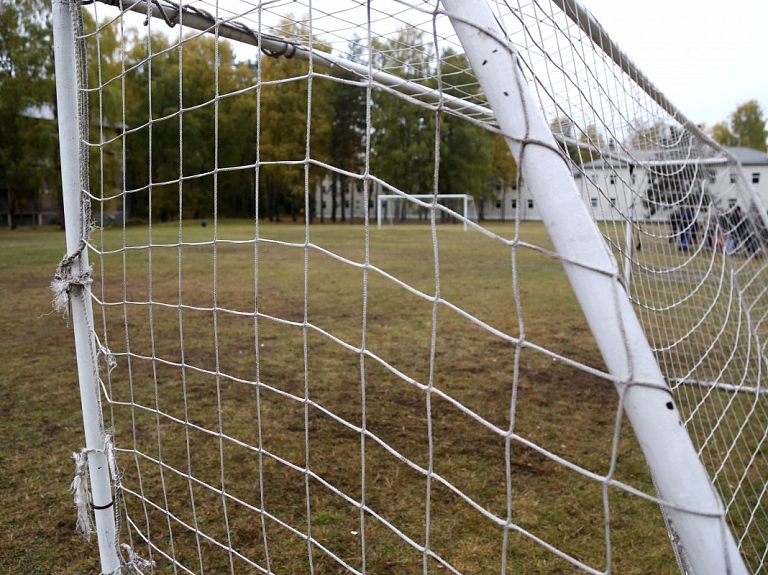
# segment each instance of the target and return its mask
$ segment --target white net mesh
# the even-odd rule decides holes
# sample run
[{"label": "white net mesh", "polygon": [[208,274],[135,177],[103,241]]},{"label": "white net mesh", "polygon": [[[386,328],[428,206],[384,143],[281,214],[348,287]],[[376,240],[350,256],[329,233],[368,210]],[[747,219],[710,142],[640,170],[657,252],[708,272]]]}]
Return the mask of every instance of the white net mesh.
[{"label": "white net mesh", "polygon": [[[99,228],[91,234],[95,331],[118,365],[102,374],[106,425],[113,432],[122,490],[121,537],[159,573],[494,572],[676,572],[678,568],[643,455],[622,415],[622,405],[542,224],[538,202],[519,173],[445,14],[433,3],[335,1],[306,5],[300,2],[144,3],[87,7],[82,39],[88,74],[80,92],[90,101],[89,200]],[[763,573],[766,554],[766,394],[763,386],[766,215],[734,153],[716,146],[666,103],[582,13],[553,1],[496,4],[496,17],[520,55],[519,65],[623,274],[623,279],[697,450],[723,500],[728,522],[750,571]],[[418,207],[428,226],[401,226],[395,234],[375,231],[378,194],[433,195]],[[440,194],[472,194],[480,221],[451,207],[450,218],[470,227],[441,226]]]}]

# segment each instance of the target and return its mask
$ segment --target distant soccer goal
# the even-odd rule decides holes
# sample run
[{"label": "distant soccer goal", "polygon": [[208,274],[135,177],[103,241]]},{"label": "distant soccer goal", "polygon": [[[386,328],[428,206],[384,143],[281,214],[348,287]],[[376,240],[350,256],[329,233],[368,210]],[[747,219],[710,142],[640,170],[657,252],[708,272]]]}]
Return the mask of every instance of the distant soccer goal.
[{"label": "distant soccer goal", "polygon": [[461,223],[465,232],[469,221],[477,223],[478,217],[473,196],[465,194],[439,194],[435,195],[423,194],[394,195],[388,194],[377,195],[377,228],[381,229],[383,220],[390,224],[418,221],[433,221],[430,215],[431,210],[436,210],[437,214],[434,220],[443,223],[448,222]]},{"label": "distant soccer goal", "polygon": [[[53,280],[54,304],[74,330],[85,433],[83,445],[72,446],[77,529],[97,542],[91,571],[105,573],[673,573],[705,575],[765,573],[768,562],[768,397],[763,379],[768,363],[768,216],[737,158],[744,151],[722,148],[663,96],[577,1],[509,3],[474,0],[289,2],[63,1],[53,4],[66,249]],[[373,229],[387,221],[423,222],[390,234]]]}]

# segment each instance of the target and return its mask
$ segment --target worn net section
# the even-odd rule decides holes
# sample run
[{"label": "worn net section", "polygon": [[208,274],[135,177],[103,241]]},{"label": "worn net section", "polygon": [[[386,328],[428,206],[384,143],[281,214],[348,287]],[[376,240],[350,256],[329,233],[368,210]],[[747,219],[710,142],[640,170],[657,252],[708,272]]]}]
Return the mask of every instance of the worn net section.
[{"label": "worn net section", "polygon": [[[671,545],[652,480],[622,409],[621,397],[606,369],[541,222],[537,202],[515,166],[445,15],[436,4],[334,2],[299,3],[144,3],[86,7],[81,35],[90,115],[88,196],[97,226],[89,238],[93,267],[94,328],[103,353],[117,364],[102,371],[105,426],[111,430],[121,477],[120,538],[161,573],[500,572],[677,572],[687,561]],[[497,17],[519,53],[522,69],[612,252],[696,447],[722,497],[729,524],[751,570],[761,572],[765,560],[766,398],[762,380],[765,303],[764,213],[739,163],[676,115],[603,39],[595,43],[595,25],[546,1],[496,4]],[[375,231],[377,195],[434,195],[420,206],[429,225]],[[469,226],[440,226],[439,193],[473,195],[480,224],[453,210],[449,217]]]}]

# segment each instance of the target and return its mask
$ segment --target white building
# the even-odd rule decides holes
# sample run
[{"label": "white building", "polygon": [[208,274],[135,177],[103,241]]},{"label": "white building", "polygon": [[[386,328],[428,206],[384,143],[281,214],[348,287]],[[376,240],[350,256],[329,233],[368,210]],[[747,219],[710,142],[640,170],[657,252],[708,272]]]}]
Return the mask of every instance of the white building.
[{"label": "white building", "polygon": [[[618,220],[628,217],[638,220],[667,219],[670,211],[663,205],[654,205],[653,199],[648,197],[647,191],[663,171],[664,154],[656,151],[634,151],[632,157],[615,152],[609,157],[583,164],[583,171],[574,170],[574,179],[585,203],[590,208],[596,220]],[[704,191],[709,194],[716,206],[727,209],[741,203],[743,208],[748,208],[749,199],[745,195],[746,188],[740,178],[742,174],[746,181],[755,191],[764,206],[768,209],[768,153],[741,147],[726,148],[742,165],[741,174],[722,162],[702,162],[696,175]],[[534,199],[523,182],[520,194],[515,187],[507,187],[485,202],[482,211],[485,220],[502,220],[513,219],[519,203],[521,220],[537,220],[541,219]],[[675,160],[666,160],[668,166],[675,166]]]},{"label": "white building", "polygon": [[[741,147],[728,147],[728,151],[738,159],[742,166],[744,175],[751,186],[755,191],[763,206],[768,209],[768,154],[760,151]],[[733,184],[738,175],[728,172],[727,185],[723,176],[723,192],[727,191],[727,187]],[[738,199],[735,196],[731,197],[725,196],[729,206]]]},{"label": "white building", "polygon": [[729,147],[727,151],[741,163],[741,171],[720,160],[703,160],[697,164],[691,164],[687,175],[681,173],[683,164],[682,160],[666,159],[669,155],[653,151],[633,152],[633,158],[617,155],[584,164],[582,173],[575,174],[575,180],[584,200],[598,220],[613,220],[622,218],[621,214],[640,220],[668,219],[670,209],[662,202],[656,202],[648,191],[666,172],[681,180],[688,178],[687,186],[693,179],[702,193],[706,193],[716,207],[728,209],[740,204],[746,210],[752,202],[746,186],[752,186],[763,206],[768,207],[768,153],[741,147]]},{"label": "white building", "polygon": [[[628,217],[637,220],[668,220],[670,211],[664,204],[656,204],[646,193],[667,166],[680,166],[680,161],[659,159],[666,154],[655,151],[633,151],[632,157],[616,152],[609,157],[583,164],[582,171],[574,169],[574,179],[584,201],[597,220],[618,220]],[[717,207],[728,209],[740,204],[743,209],[749,209],[750,198],[745,194],[746,187],[740,178],[744,176],[747,184],[753,188],[763,205],[768,209],[768,153],[741,147],[728,147],[728,152],[740,161],[742,168],[740,172],[722,161],[703,161],[697,165],[695,175],[697,182],[710,197]],[[542,220],[537,205],[523,180],[519,194],[515,182],[498,189],[496,196],[485,200],[482,206],[477,205],[477,209],[483,220],[498,221],[510,221],[515,219],[518,208],[522,220]],[[336,220],[341,220],[343,202],[345,219],[362,217],[364,211],[362,187],[358,182],[357,191],[337,191]],[[332,204],[330,182],[326,181],[318,190],[315,217],[331,220]],[[372,218],[376,217],[378,187],[372,186],[368,203]]]}]

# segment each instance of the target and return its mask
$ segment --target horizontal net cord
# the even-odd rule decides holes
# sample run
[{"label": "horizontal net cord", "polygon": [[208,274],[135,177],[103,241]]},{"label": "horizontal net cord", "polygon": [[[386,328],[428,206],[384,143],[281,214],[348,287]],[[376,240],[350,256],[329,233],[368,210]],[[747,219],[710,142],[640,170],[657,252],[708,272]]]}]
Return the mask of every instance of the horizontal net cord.
[{"label": "horizontal net cord", "polygon": [[[299,328],[308,328],[336,343],[352,353],[361,354],[375,360],[403,380],[425,391],[426,387],[391,366],[377,355],[369,350],[354,346],[336,337],[331,333],[314,324],[294,321],[284,319],[259,312],[240,312],[218,308],[203,308],[174,304],[165,304],[161,302],[126,302],[126,304],[141,306],[152,306],[166,307],[170,309],[188,309],[192,311],[212,311],[225,312],[235,316],[264,319],[282,325]],[[652,383],[635,380],[628,382],[603,371],[573,360],[572,358],[554,353],[550,350],[531,341],[515,338],[497,330],[481,321],[477,320],[478,325],[502,339],[521,348],[539,352],[549,356],[555,360],[574,367],[608,381],[618,384],[656,386]],[[221,372],[203,369],[188,363],[181,363],[155,356],[149,356],[128,351],[122,352],[116,351],[110,353],[115,357],[133,357],[137,359],[158,361],[172,367],[185,367],[207,375],[222,375],[235,382],[246,383],[253,383],[248,380],[234,377]],[[471,320],[472,316],[456,307],[457,312]],[[448,302],[440,301],[441,304],[451,307]],[[116,306],[122,304],[102,304],[106,307],[112,305]]]},{"label": "horizontal net cord", "polygon": [[[673,504],[643,492],[630,485],[606,475],[598,474],[579,466],[564,458],[550,452],[522,436],[496,427],[470,412],[465,413],[476,419],[490,430],[506,439],[518,442],[548,458],[587,478],[610,487],[617,488],[657,504],[694,514],[716,517],[722,515],[722,511],[703,511],[697,508]],[[481,507],[438,474],[431,473],[425,468],[416,464],[396,450],[375,434],[343,420],[317,402],[292,395],[263,383],[254,385],[300,403],[313,407],[353,431],[359,432],[379,445],[396,458],[424,476],[430,475],[468,503],[480,511]],[[139,404],[110,400],[113,405],[130,407],[157,414],[170,421],[183,424],[208,435],[220,437],[230,442],[255,452],[261,453],[281,464],[297,472],[306,473],[330,489],[335,489],[333,485],[312,472],[308,472],[304,468],[268,451],[252,446],[224,433],[206,428],[151,407]],[[206,487],[216,489],[181,470],[175,468],[145,453],[132,450],[128,448],[115,448],[118,452],[132,453]],[[482,508],[484,514],[504,525],[503,521]],[[356,502],[341,492],[336,493],[351,502]],[[444,395],[443,398],[453,402],[459,408],[464,407]],[[431,393],[441,396],[440,390],[434,389]]]},{"label": "horizontal net cord", "polygon": [[[517,532],[527,537],[576,566],[590,573],[603,573],[563,552],[539,537],[514,523],[510,523],[488,512],[438,475],[433,473],[428,475],[447,487],[488,518],[504,528]],[[369,516],[377,520],[415,549],[422,552],[427,551],[429,555],[454,572],[459,573],[439,555],[413,540],[373,509],[366,506],[362,506],[355,500],[338,491],[334,486],[315,474],[307,473],[314,479],[350,503],[358,507]],[[312,543],[328,553],[331,553],[322,544],[264,510],[252,506],[229,493],[214,486],[204,483],[193,477],[188,477],[189,479],[235,503],[264,515],[293,534]],[[149,505],[166,514],[180,525],[191,531],[197,533],[210,542],[224,549],[229,549],[220,542],[186,523],[167,510],[149,500]],[[630,487],[613,481],[605,481],[606,486],[621,488],[655,503],[664,504],[669,507],[666,503],[650,495],[637,491]],[[150,456],[140,453],[142,457],[182,476],[187,477],[182,471],[176,470],[159,460],[155,460]],[[304,468],[284,462],[287,466],[292,467],[298,472],[305,472]],[[702,515],[702,510],[682,508],[681,510]],[[141,495],[125,489],[125,493],[132,495],[144,501]],[[358,572],[342,562],[352,572]],[[241,556],[241,558],[251,564],[248,558]],[[426,470],[421,470],[425,476],[429,474]],[[132,450],[122,449],[127,453],[132,453]],[[133,528],[140,532],[139,526]],[[717,512],[712,516],[721,516]]]}]

